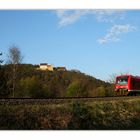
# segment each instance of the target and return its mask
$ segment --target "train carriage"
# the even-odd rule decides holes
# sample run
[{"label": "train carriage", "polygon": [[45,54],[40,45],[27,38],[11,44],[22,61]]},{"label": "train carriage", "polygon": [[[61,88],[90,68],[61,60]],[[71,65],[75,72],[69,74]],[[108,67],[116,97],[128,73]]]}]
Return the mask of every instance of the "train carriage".
[{"label": "train carriage", "polygon": [[116,77],[115,90],[118,96],[119,95],[135,95],[139,93],[140,93],[140,78],[139,76],[125,75],[120,75],[122,76],[118,76]]}]

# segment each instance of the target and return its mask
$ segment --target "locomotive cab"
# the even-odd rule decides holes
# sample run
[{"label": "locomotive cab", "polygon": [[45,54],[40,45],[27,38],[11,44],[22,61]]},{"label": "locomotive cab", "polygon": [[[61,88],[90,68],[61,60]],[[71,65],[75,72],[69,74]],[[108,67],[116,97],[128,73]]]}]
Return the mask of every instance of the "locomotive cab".
[{"label": "locomotive cab", "polygon": [[128,83],[129,85],[129,78],[130,80],[129,76],[125,75],[124,76],[120,76],[116,77],[115,90],[118,96],[119,95],[128,95],[128,94],[129,88],[128,90],[129,86]]},{"label": "locomotive cab", "polygon": [[116,77],[115,90],[117,94],[118,95],[137,95],[135,94],[140,93],[140,77],[136,76],[128,75],[120,75],[122,76],[118,76]]}]

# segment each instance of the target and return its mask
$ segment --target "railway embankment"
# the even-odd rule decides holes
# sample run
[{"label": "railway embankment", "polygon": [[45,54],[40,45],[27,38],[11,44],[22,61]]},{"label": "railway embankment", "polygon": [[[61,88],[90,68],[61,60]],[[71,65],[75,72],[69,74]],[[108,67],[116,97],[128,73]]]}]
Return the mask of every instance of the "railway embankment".
[{"label": "railway embankment", "polygon": [[70,99],[66,100],[62,99],[57,100],[37,99],[23,99],[25,100],[17,99],[1,99],[0,106],[0,129],[3,130],[140,130],[140,97],[136,96],[137,97],[120,97],[112,98],[114,97],[106,98],[100,98],[74,99]]}]

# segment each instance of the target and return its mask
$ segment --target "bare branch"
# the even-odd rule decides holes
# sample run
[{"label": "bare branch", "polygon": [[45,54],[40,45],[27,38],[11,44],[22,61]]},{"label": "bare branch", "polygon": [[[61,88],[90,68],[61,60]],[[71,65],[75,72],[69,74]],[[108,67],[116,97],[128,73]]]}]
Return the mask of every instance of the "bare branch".
[{"label": "bare branch", "polygon": [[8,64],[20,64],[22,62],[23,58],[22,54],[21,56],[21,52],[20,49],[16,46],[14,45],[9,48],[8,60]]}]

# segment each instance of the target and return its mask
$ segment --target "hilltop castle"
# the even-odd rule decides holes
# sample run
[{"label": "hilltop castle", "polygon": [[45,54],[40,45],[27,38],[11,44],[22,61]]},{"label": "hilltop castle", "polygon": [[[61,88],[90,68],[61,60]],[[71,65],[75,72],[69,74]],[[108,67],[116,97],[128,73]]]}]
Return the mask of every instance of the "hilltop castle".
[{"label": "hilltop castle", "polygon": [[53,70],[60,71],[66,71],[66,68],[64,67],[55,67],[52,65],[45,63],[40,63],[39,67],[37,69],[42,70],[46,71],[44,70],[51,71],[55,71]]}]

